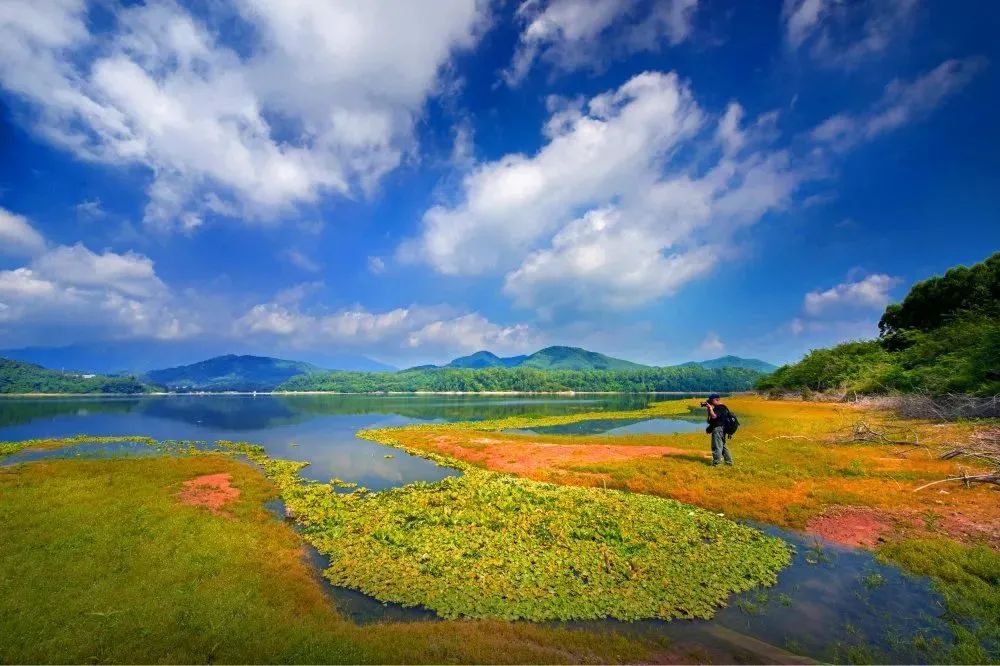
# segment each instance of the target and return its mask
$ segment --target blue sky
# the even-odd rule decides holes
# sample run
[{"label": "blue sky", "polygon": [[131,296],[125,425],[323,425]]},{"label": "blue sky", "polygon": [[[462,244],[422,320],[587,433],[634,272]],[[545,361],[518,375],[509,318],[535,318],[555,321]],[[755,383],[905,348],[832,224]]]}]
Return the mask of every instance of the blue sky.
[{"label": "blue sky", "polygon": [[332,354],[360,354],[396,365],[437,362],[482,348],[513,354],[566,343],[658,365],[733,353],[785,363],[818,346],[873,335],[881,310],[914,282],[956,264],[980,261],[1000,247],[1000,130],[995,118],[1000,92],[996,38],[1000,7],[990,2],[792,0],[754,3],[699,0],[480,3],[469,1],[133,3],[7,0],[0,11],[0,349],[104,342],[185,350],[190,356],[227,350],[319,359]]}]

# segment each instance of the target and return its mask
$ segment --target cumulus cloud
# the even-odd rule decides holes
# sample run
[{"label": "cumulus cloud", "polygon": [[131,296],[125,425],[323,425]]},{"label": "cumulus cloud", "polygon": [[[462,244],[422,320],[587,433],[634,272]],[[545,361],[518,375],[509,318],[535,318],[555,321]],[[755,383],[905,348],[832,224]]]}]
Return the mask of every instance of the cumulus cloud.
[{"label": "cumulus cloud", "polygon": [[881,0],[870,2],[845,2],[841,0],[785,0],[782,13],[786,42],[791,50],[806,49],[819,64],[830,67],[851,68],[884,51],[893,41],[905,35],[913,23],[914,11],[918,5],[917,0]]},{"label": "cumulus cloud", "polygon": [[889,291],[901,281],[897,278],[884,274],[871,274],[858,281],[841,283],[827,290],[818,290],[807,293],[804,298],[803,308],[806,314],[816,317],[842,313],[848,311],[861,309],[870,310],[883,310],[891,299]]},{"label": "cumulus cloud", "polygon": [[505,326],[490,321],[478,313],[458,313],[446,306],[414,306],[373,313],[360,307],[329,313],[307,312],[294,304],[271,302],[255,305],[234,323],[234,335],[268,337],[278,340],[294,348],[314,349],[332,346],[370,351],[378,350],[399,352],[406,349],[414,353],[437,355],[452,353],[464,353],[486,348],[503,353],[525,351],[538,344],[538,335],[530,326],[523,324]]},{"label": "cumulus cloud", "polygon": [[482,13],[474,0],[446,0],[429,4],[391,2],[331,3],[290,0],[286,2],[239,1],[234,14],[215,18],[212,27],[169,0],[118,9],[107,31],[91,32],[87,5],[81,0],[10,0],[0,4],[0,84],[29,105],[34,129],[44,138],[84,159],[109,163],[145,165],[153,175],[144,219],[152,224],[192,231],[211,213],[259,220],[328,192],[351,196],[368,191],[413,148],[413,124],[452,52],[473,45]]},{"label": "cumulus cloud", "polygon": [[948,98],[962,90],[986,65],[986,60],[977,56],[963,59],[951,59],[910,81],[894,80],[887,85],[881,98],[871,109],[856,115],[845,113],[833,115],[816,127],[811,134],[813,140],[830,146],[837,150],[846,150],[864,141],[870,140],[928,116]]},{"label": "cumulus cloud", "polygon": [[606,64],[602,59],[640,51],[656,50],[663,44],[675,45],[689,38],[698,0],[654,0],[645,4],[626,0],[524,0],[515,12],[523,27],[513,60],[503,74],[506,84],[516,87],[539,60],[559,70],[567,71],[584,68],[599,68]]},{"label": "cumulus cloud", "polygon": [[[546,313],[559,308],[627,308],[646,303],[705,273],[726,256],[717,246],[733,231],[784,205],[805,176],[787,152],[768,148],[777,118],[772,112],[745,123],[742,108],[734,104],[716,121],[699,107],[688,85],[672,73],[647,72],[636,76],[617,88],[580,103],[555,106],[543,130],[548,140],[534,155],[512,154],[478,165],[464,179],[460,200],[453,206],[434,206],[423,215],[423,235],[401,246],[401,258],[424,261],[445,275],[505,272],[504,291],[519,304]],[[697,233],[712,226],[711,243]],[[692,163],[691,154],[704,158]]]},{"label": "cumulus cloud", "polygon": [[29,222],[26,218],[0,207],[0,255],[21,256],[32,256],[44,250],[46,244],[43,237]]},{"label": "cumulus cloud", "polygon": [[0,344],[7,346],[30,344],[63,344],[89,338],[143,338],[174,339],[196,334],[200,328],[178,306],[174,297],[155,272],[153,262],[146,256],[132,252],[121,254],[109,251],[95,253],[81,244],[71,246],[56,246],[39,252],[28,265],[0,272]]}]

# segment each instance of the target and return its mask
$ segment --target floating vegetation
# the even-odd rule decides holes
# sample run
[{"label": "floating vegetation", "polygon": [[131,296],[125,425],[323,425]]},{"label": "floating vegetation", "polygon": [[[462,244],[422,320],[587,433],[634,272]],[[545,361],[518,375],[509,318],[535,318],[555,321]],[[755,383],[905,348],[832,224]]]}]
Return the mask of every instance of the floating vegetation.
[{"label": "floating vegetation", "polygon": [[132,442],[151,446],[159,444],[157,440],[151,437],[127,435],[123,436],[99,436],[77,435],[70,437],[44,438],[16,441],[0,442],[0,457],[12,454],[25,449],[37,448],[41,449],[66,447],[81,444],[104,444],[124,442]]},{"label": "floating vegetation", "polygon": [[735,593],[774,583],[779,570],[790,562],[790,551],[783,541],[713,514],[672,500],[631,493],[540,483],[465,466],[464,475],[371,494],[360,488],[350,493],[336,492],[334,485],[306,481],[297,474],[305,463],[269,459],[262,448],[247,443],[219,442],[219,448],[243,454],[260,465],[279,486],[286,505],[302,525],[305,538],[332,561],[324,575],[337,585],[357,589],[383,601],[430,608],[442,616],[536,620],[678,618],[708,618]]}]

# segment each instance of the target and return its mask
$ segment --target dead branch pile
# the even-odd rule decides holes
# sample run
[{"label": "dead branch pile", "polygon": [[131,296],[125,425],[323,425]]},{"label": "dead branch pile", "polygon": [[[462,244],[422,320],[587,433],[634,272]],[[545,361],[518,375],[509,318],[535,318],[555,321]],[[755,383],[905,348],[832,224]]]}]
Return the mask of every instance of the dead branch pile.
[{"label": "dead branch pile", "polygon": [[928,394],[914,394],[894,397],[895,408],[902,417],[950,421],[960,419],[993,418],[1000,417],[1000,396],[979,397],[957,394],[949,394],[938,396],[932,396]]},{"label": "dead branch pile", "polygon": [[977,483],[991,483],[1000,485],[1000,427],[989,427],[979,429],[973,432],[966,443],[958,447],[952,448],[941,455],[941,459],[963,459],[979,463],[991,468],[990,472],[970,473],[964,469],[961,475],[939,480],[914,489],[917,491],[941,483],[949,481],[961,481],[967,486]]},{"label": "dead branch pile", "polygon": [[896,446],[918,447],[923,445],[919,440],[919,434],[914,430],[898,426],[888,425],[874,425],[861,418],[851,426],[849,433],[840,437],[837,442],[842,444],[863,443]]}]

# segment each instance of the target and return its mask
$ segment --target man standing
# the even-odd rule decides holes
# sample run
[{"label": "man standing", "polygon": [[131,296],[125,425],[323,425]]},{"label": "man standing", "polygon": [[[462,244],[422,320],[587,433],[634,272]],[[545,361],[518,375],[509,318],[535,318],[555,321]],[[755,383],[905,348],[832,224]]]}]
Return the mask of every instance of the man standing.
[{"label": "man standing", "polygon": [[727,437],[724,426],[730,413],[728,407],[722,403],[719,394],[713,393],[708,398],[706,402],[701,404],[707,408],[707,419],[708,425],[706,432],[711,433],[712,465],[717,466],[723,459],[726,465],[734,465],[727,443]]}]

